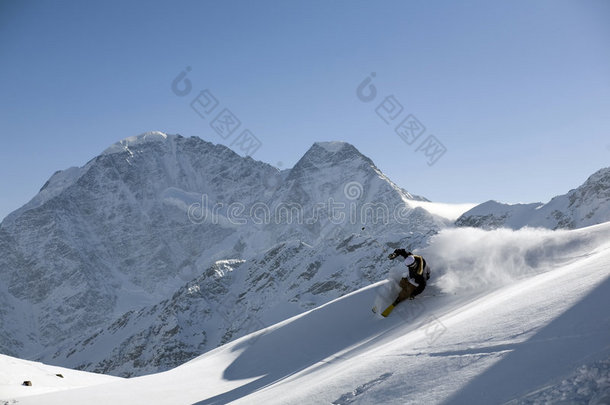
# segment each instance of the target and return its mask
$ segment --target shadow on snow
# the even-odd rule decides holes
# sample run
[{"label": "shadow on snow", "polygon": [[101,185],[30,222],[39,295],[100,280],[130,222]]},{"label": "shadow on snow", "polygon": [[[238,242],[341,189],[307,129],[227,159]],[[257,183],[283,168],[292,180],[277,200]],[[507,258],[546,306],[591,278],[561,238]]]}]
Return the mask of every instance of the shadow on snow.
[{"label": "shadow on snow", "polygon": [[[511,350],[508,354],[445,401],[446,404],[499,404],[521,397],[524,393],[531,392],[549,383],[548,370],[552,370],[554,376],[565,376],[571,373],[580,365],[607,357],[610,352],[610,317],[606,316],[592,315],[596,312],[606,312],[610,306],[610,276],[580,301],[551,322],[526,341],[519,343],[488,348],[490,351]],[[471,354],[472,350],[466,350],[463,354]],[[476,348],[477,353],[482,351]]]},{"label": "shadow on snow", "polygon": [[348,295],[339,300],[316,309],[309,313],[265,334],[241,342],[234,350],[244,350],[224,372],[223,377],[228,380],[250,379],[260,377],[256,380],[226,392],[196,403],[200,405],[225,404],[248,395],[318,363],[321,368],[335,360],[353,356],[363,345],[368,346],[371,342],[388,337],[388,331],[404,325],[405,319],[399,316],[380,319],[370,311],[379,285],[372,288]]}]

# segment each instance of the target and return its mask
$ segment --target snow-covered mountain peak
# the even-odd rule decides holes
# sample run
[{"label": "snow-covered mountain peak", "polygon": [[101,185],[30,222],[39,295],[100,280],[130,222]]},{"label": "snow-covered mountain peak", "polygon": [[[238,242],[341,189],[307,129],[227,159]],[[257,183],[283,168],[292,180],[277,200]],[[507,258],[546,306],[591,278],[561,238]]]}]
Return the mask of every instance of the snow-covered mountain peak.
[{"label": "snow-covered mountain peak", "polygon": [[359,150],[350,143],[339,141],[334,141],[330,142],[315,142],[300,160],[308,160],[312,162],[327,162],[337,164],[346,160],[361,159],[371,163],[370,159],[362,154]]},{"label": "snow-covered mountain peak", "polygon": [[352,145],[346,142],[316,142],[310,148],[296,164],[291,172],[292,179],[296,176],[300,177],[304,174],[311,175],[321,170],[336,167],[342,167],[342,171],[349,170],[353,170],[352,174],[359,172],[364,168],[368,173],[370,169],[377,170],[373,162],[361,153]]},{"label": "snow-covered mountain peak", "polygon": [[563,195],[557,196],[547,203],[517,204],[505,204],[494,201],[489,201],[479,205],[463,214],[455,223],[459,226],[471,226],[489,229],[504,227],[516,229],[528,226],[556,229],[560,228],[567,229],[579,228],[604,222],[610,220],[610,168],[603,168],[592,175],[580,186]]},{"label": "snow-covered mountain peak", "polygon": [[346,142],[342,141],[326,141],[322,142],[315,142],[314,145],[318,145],[317,146],[322,148],[331,153],[335,153],[338,152],[345,147],[349,147],[353,146]]},{"label": "snow-covered mountain peak", "polygon": [[[105,150],[101,155],[107,155],[111,154],[118,153],[128,150],[133,147],[147,143],[152,142],[164,142],[168,140],[168,135],[162,132],[158,131],[149,131],[136,136],[128,137],[112,145]],[[169,137],[172,138],[171,134]]]},{"label": "snow-covered mountain peak", "polygon": [[[282,171],[262,162],[240,156],[226,146],[213,144],[199,138],[151,132],[119,141],[84,166],[55,173],[32,200],[0,225],[0,323],[8,326],[0,331],[0,352],[92,370],[133,375],[170,368],[212,348],[356,290],[385,276],[388,250],[404,245],[415,250],[425,245],[432,235],[453,223],[455,211],[410,194],[385,176],[370,159],[346,142],[315,142],[293,168]],[[608,176],[598,172],[578,189],[586,196],[607,193]],[[548,205],[568,213],[569,196]],[[577,215],[586,215],[598,205],[581,203]],[[597,221],[608,211],[603,208],[586,220]]]},{"label": "snow-covered mountain peak", "polygon": [[[598,199],[604,199],[610,202],[610,166],[599,170],[590,176],[578,189],[573,191],[578,191],[578,196],[581,200]],[[575,199],[573,196],[570,201],[572,205]]]},{"label": "snow-covered mountain peak", "polygon": [[590,176],[584,184],[587,184],[591,182],[603,182],[607,185],[610,185],[610,167],[606,167],[599,170]]}]

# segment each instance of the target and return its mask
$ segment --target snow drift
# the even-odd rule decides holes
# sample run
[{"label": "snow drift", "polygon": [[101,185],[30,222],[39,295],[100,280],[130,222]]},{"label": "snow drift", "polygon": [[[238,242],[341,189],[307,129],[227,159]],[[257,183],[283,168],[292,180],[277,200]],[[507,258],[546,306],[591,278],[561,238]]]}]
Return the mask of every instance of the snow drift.
[{"label": "snow drift", "polygon": [[592,226],[581,232],[572,232],[564,230],[553,231],[540,228],[524,228],[520,230],[513,230],[504,228],[490,231],[474,228],[444,229],[430,239],[430,245],[418,252],[425,256],[432,269],[434,276],[432,284],[449,294],[464,290],[473,290],[506,285],[522,278],[550,270],[576,260],[582,255],[590,255],[601,241],[608,240],[609,235],[606,225]]},{"label": "snow drift", "polygon": [[[85,401],[92,404],[219,404],[224,403],[247,404],[371,404],[466,403],[470,404],[548,402],[601,403],[609,387],[606,371],[610,353],[610,321],[607,310],[610,305],[610,223],[564,232],[532,230],[488,232],[468,229],[440,233],[423,252],[441,275],[430,286],[431,290],[455,288],[457,294],[430,294],[428,290],[418,299],[399,305],[388,319],[379,319],[369,311],[378,290],[387,282],[377,283],[307,312],[224,345],[172,370],[163,373],[37,396],[28,395],[27,387],[20,388],[19,404],[77,404]],[[481,283],[462,284],[476,275],[459,267],[454,261],[459,252],[483,275]],[[494,271],[484,271],[487,264],[498,265]],[[0,398],[8,401],[12,398],[0,394]],[[520,264],[525,264],[525,270],[518,272]]]}]

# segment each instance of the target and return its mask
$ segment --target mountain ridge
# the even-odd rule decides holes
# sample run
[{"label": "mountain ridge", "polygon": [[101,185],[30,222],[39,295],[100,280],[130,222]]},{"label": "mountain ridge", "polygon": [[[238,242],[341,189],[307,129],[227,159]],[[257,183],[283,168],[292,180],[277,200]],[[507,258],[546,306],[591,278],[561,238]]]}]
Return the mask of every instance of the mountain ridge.
[{"label": "mountain ridge", "polygon": [[461,217],[456,220],[456,225],[480,227],[487,229],[494,229],[500,227],[507,227],[513,229],[518,229],[527,226],[540,227],[552,229],[574,229],[610,221],[610,167],[600,169],[588,177],[584,183],[575,189],[570,190],[566,194],[553,197],[548,203],[512,204],[506,204],[491,200],[481,204],[464,213]]},{"label": "mountain ridge", "polygon": [[[233,297],[245,296],[258,306],[256,318],[245,312],[234,312],[241,323],[256,328],[255,320],[278,321],[278,317],[296,314],[358,288],[383,275],[366,260],[377,255],[385,243],[422,245],[430,234],[450,223],[445,219],[405,204],[409,197],[378,170],[372,161],[348,143],[313,144],[295,168],[280,171],[269,164],[240,156],[228,148],[198,139],[152,132],[119,141],[81,167],[55,173],[33,199],[0,223],[0,301],[7,304],[1,315],[3,323],[17,326],[0,331],[0,350],[5,353],[38,360],[50,359],[86,369],[103,366],[88,364],[73,351],[79,342],[95,342],[97,333],[129,319],[132,314],[171,298],[176,292],[224,260],[247,260],[237,284],[213,290],[214,278],[209,278],[212,297],[201,303],[230,302]],[[196,327],[217,337],[206,339],[208,349],[251,331],[227,317],[212,314]],[[114,336],[104,343],[106,350],[148,350],[136,336]],[[198,341],[189,341],[175,352],[174,363],[167,361],[161,367],[167,368],[199,351],[204,340],[202,333]],[[148,357],[129,372],[118,357],[104,368],[129,373],[147,372],[156,360]],[[287,292],[262,300],[258,291]],[[182,311],[175,316],[187,322]],[[390,231],[393,235],[375,239]],[[333,264],[324,264],[335,255]],[[364,269],[354,274],[352,268]]]},{"label": "mountain ridge", "polygon": [[[279,321],[311,309],[386,277],[387,252],[402,246],[416,251],[426,246],[431,237],[443,229],[453,227],[453,220],[431,212],[434,204],[397,186],[354,146],[344,142],[315,142],[292,169],[281,170],[198,138],[152,132],[119,141],[81,167],[54,173],[36,197],[0,223],[0,318],[7,327],[0,331],[0,350],[4,353],[87,370],[129,376],[169,369],[196,355]],[[606,191],[595,187],[607,178],[599,174],[579,196],[595,200]]]}]

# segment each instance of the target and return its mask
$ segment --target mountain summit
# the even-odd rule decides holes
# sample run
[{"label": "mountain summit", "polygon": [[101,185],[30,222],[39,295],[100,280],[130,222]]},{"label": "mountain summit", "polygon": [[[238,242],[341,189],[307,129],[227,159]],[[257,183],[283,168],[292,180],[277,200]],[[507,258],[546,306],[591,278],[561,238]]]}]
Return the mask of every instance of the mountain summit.
[{"label": "mountain summit", "polygon": [[[387,253],[398,247],[423,248],[441,229],[454,226],[451,220],[433,213],[433,204],[398,187],[355,147],[345,142],[316,142],[292,168],[281,171],[271,165],[240,156],[228,148],[193,137],[151,132],[119,141],[82,167],[56,172],[31,201],[5,218],[0,225],[0,353],[91,371],[124,376],[140,375],[172,368],[200,354],[252,332],[315,308],[387,277]],[[542,217],[550,227],[575,227],[608,219],[608,168],[593,175],[584,185],[540,207],[525,205],[522,223],[535,224]],[[484,204],[458,220],[460,224],[473,216]],[[500,214],[498,222],[516,220],[516,216]]]},{"label": "mountain summit", "polygon": [[[145,143],[156,142],[168,142],[168,135],[164,133],[157,131],[151,131],[135,136],[126,138],[112,145],[108,148],[101,154],[106,155],[116,153],[120,153],[128,150],[137,146]],[[169,140],[171,141],[174,139],[170,135]]]},{"label": "mountain summit", "polygon": [[[449,224],[447,220],[408,205],[410,195],[395,185],[352,145],[344,142],[316,142],[292,169],[280,171],[271,165],[238,155],[225,146],[211,144],[198,138],[150,132],[115,143],[82,167],[56,172],[30,202],[8,216],[0,226],[0,318],[6,327],[0,332],[0,352],[21,357],[53,362],[79,368],[128,375],[168,368],[266,324],[297,314],[382,278],[381,269],[371,268],[371,257],[383,255],[382,243],[421,245],[430,234]],[[180,344],[160,358],[154,353],[169,340]],[[230,315],[213,309],[223,302]],[[374,240],[380,234],[393,235],[386,240]],[[327,257],[334,257],[333,266],[325,264]],[[119,325],[130,325],[129,333]],[[354,268],[368,269],[354,273]]]}]

